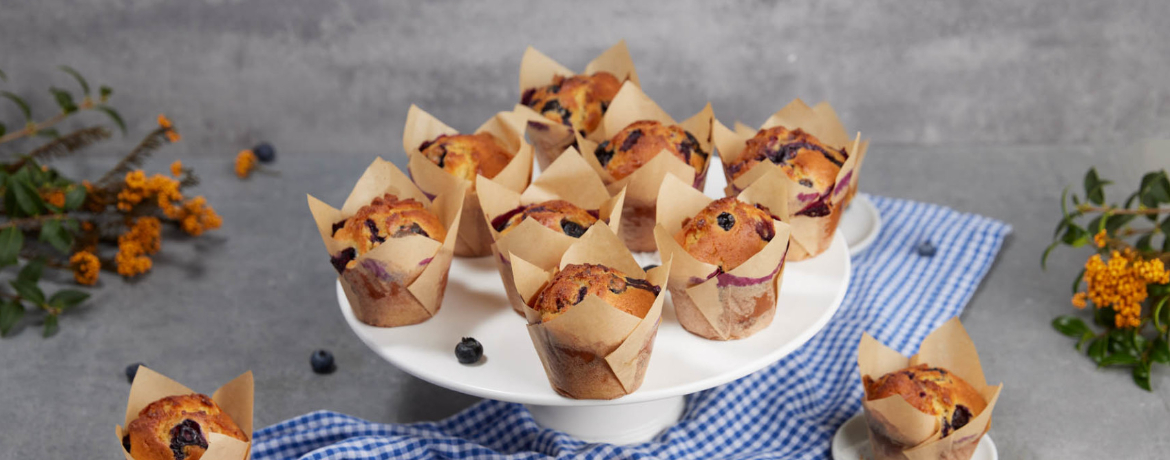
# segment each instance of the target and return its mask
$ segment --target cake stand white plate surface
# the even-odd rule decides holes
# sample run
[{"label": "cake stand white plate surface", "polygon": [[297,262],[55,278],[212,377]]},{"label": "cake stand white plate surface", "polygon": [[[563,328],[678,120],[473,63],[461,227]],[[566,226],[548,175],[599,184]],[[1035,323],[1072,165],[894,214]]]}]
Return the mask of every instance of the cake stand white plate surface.
[{"label": "cake stand white plate surface", "polygon": [[869,247],[876,239],[882,227],[882,219],[877,209],[866,194],[857,194],[843,214],[838,225],[838,231],[844,235],[851,255],[857,255]]},{"label": "cake stand white plate surface", "polygon": [[[831,446],[833,460],[873,460],[869,442],[865,419],[861,413],[853,417],[840,427],[833,438]],[[981,439],[970,460],[998,460],[998,453],[995,445],[990,436],[985,434]]]}]

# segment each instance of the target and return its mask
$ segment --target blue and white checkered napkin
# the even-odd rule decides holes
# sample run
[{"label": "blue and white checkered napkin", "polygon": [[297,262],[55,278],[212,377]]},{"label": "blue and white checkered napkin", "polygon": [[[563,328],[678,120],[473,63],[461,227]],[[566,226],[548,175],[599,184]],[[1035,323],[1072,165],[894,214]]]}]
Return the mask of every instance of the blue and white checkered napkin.
[{"label": "blue and white checkered napkin", "polygon": [[[333,412],[315,412],[262,429],[254,434],[253,459],[403,459],[448,458],[503,459],[568,458],[827,459],[834,430],[859,410],[863,394],[855,362],[856,347],[864,330],[905,355],[914,352],[923,338],[944,321],[960,313],[991,265],[1010,227],[1006,223],[929,204],[886,198],[872,197],[883,218],[883,230],[871,247],[854,259],[852,283],[841,308],[825,329],[799,350],[767,368],[732,383],[690,396],[682,420],[650,443],[625,446],[589,444],[537,425],[523,405],[485,400],[441,422],[392,425],[369,422]],[[934,257],[922,257],[914,250],[922,240],[930,240],[938,248]]]}]

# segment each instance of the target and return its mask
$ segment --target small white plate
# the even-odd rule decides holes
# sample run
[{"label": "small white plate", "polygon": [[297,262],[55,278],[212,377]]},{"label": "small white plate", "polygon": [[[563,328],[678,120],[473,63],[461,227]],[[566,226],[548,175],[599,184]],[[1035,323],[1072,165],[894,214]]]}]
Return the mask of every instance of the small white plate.
[{"label": "small white plate", "polygon": [[[833,460],[871,460],[872,457],[865,420],[863,414],[858,414],[849,420],[838,429],[832,441],[831,448]],[[970,460],[998,460],[998,453],[995,445],[989,435],[985,434],[980,441]]]},{"label": "small white plate", "polygon": [[845,211],[838,225],[838,231],[844,235],[849,247],[849,251],[851,256],[861,253],[874,241],[880,232],[882,225],[880,213],[866,194],[857,194]]}]

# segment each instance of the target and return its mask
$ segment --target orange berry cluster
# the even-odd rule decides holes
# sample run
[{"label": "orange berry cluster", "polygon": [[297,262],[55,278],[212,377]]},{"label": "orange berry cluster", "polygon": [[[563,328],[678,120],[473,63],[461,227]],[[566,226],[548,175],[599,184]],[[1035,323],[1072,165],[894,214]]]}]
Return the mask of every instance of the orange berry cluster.
[{"label": "orange berry cluster", "polygon": [[240,179],[248,178],[252,171],[255,167],[258,159],[251,149],[247,149],[239,152],[235,161],[235,172]]},{"label": "orange berry cluster", "polygon": [[158,123],[160,127],[164,129],[165,134],[169,142],[174,143],[182,139],[178,132],[174,129],[173,124],[163,113],[158,116]]},{"label": "orange berry cluster", "polygon": [[1116,327],[1136,327],[1141,325],[1141,305],[1148,297],[1147,284],[1164,284],[1170,282],[1170,275],[1161,259],[1145,260],[1132,249],[1127,248],[1120,251],[1112,251],[1108,261],[1103,260],[1100,254],[1095,254],[1089,258],[1085,265],[1085,273],[1083,279],[1087,285],[1087,291],[1075,294],[1072,300],[1073,305],[1083,309],[1091,301],[1097,308],[1112,307],[1116,313],[1115,322]]},{"label": "orange berry cluster", "polygon": [[74,254],[70,259],[70,263],[76,282],[85,285],[93,285],[97,282],[101,266],[100,261],[96,255],[88,251],[82,251]]},{"label": "orange berry cluster", "polygon": [[161,245],[161,222],[155,217],[140,217],[135,220],[128,231],[118,237],[118,252],[115,257],[116,267],[119,274],[129,277],[144,273],[152,268],[152,262],[148,255],[157,253]]}]

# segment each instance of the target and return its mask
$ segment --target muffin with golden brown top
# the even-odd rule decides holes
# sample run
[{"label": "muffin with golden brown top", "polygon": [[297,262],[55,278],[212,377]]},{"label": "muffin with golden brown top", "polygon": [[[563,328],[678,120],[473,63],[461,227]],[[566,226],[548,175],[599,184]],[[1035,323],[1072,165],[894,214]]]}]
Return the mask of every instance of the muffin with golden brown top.
[{"label": "muffin with golden brown top", "polygon": [[511,159],[509,152],[492,134],[485,132],[474,134],[442,135],[433,140],[425,142],[419,147],[420,153],[444,170],[460,178],[470,181],[474,187],[476,175],[482,175],[490,179],[495,177],[507,166]]},{"label": "muffin with golden brown top", "polygon": [[333,255],[331,261],[337,271],[341,273],[352,267],[355,259],[373,249],[388,238],[394,238],[417,234],[442,242],[446,236],[446,230],[439,218],[424,207],[422,203],[410,198],[401,200],[396,196],[388,193],[381,197],[376,198],[369,204],[359,209],[353,216],[334,224],[332,237],[336,240],[346,243],[348,247]]},{"label": "muffin with golden brown top", "polygon": [[541,315],[541,322],[547,322],[566,312],[569,308],[583,301],[588,294],[593,294],[612,306],[639,318],[644,318],[661,289],[645,280],[629,277],[619,270],[600,265],[590,264],[570,264],[557,272],[547,286],[537,295],[531,307]]},{"label": "muffin with golden brown top", "polygon": [[986,408],[986,402],[979,392],[958,376],[942,368],[931,368],[924,364],[892,372],[874,380],[869,376],[862,376],[867,400],[877,400],[896,395],[900,395],[911,405],[920,411],[940,418],[941,436],[945,437],[966,425]]},{"label": "muffin with golden brown top", "polygon": [[492,226],[502,236],[518,226],[525,219],[533,219],[552,230],[579,239],[598,219],[597,211],[588,211],[564,200],[552,200],[514,209],[493,219]]},{"label": "muffin with golden brown top", "polygon": [[602,71],[589,75],[578,75],[570,77],[555,76],[552,84],[542,87],[529,89],[522,94],[521,104],[532,108],[550,120],[563,124],[584,135],[593,131],[599,126],[604,113],[620,88],[621,82],[611,73]]},{"label": "muffin with golden brown top", "polygon": [[639,168],[650,161],[665,149],[695,169],[697,177],[703,172],[709,155],[703,150],[700,143],[693,135],[677,125],[667,125],[651,120],[643,120],[632,123],[617,133],[613,138],[598,145],[595,154],[600,164],[617,180],[627,177]]},{"label": "muffin with golden brown top", "polygon": [[123,445],[136,460],[199,460],[208,448],[209,433],[218,433],[247,442],[247,436],[236,424],[209,396],[199,394],[165,397],[148,405],[140,411],[137,418],[128,424]]},{"label": "muffin with golden brown top", "polygon": [[814,136],[800,129],[790,130],[782,126],[775,127],[760,130],[755,136],[747,141],[745,149],[738,162],[727,165],[727,171],[734,179],[752,169],[756,164],[767,161],[780,165],[789,177],[800,184],[818,190],[823,197],[796,213],[813,217],[825,216],[832,210],[825,201],[834,187],[837,175],[849,155],[844,149],[835,149],[824,144]]},{"label": "muffin with golden brown top", "polygon": [[772,215],[760,205],[749,204],[732,197],[726,197],[712,202],[692,218],[684,219],[682,227],[675,236],[675,240],[689,253],[701,262],[717,265],[724,272],[730,271],[752,257],[777,235]]}]

